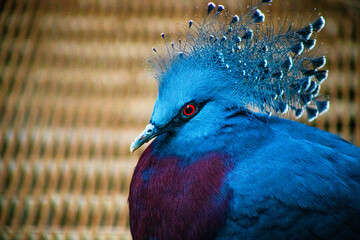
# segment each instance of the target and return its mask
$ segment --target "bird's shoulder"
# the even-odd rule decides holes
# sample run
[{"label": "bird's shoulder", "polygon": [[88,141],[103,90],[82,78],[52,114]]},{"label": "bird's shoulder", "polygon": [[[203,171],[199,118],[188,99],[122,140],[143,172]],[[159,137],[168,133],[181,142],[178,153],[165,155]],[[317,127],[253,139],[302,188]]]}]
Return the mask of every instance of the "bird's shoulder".
[{"label": "bird's shoulder", "polygon": [[[266,131],[264,135],[256,135],[261,144],[256,144],[256,137],[248,147],[249,151],[238,143],[239,154],[234,155],[234,161],[236,165],[233,170],[228,176],[227,183],[233,194],[227,224],[225,228],[226,236],[233,234],[238,237],[249,236],[249,232],[260,233],[262,228],[269,228],[274,230],[266,232],[278,236],[286,236],[285,232],[289,234],[299,234],[299,239],[315,237],[317,229],[328,225],[328,231],[322,231],[323,237],[334,236],[338,233],[345,234],[342,236],[351,236],[355,224],[359,223],[359,217],[353,218],[354,214],[360,214],[360,149],[352,144],[333,134],[296,122],[275,117],[267,118],[259,115],[258,120],[252,119],[258,131]],[[244,137],[242,132],[238,138]],[[259,239],[259,236],[252,235]],[[340,231],[340,227],[345,229]],[[262,236],[266,238],[271,236]]]}]

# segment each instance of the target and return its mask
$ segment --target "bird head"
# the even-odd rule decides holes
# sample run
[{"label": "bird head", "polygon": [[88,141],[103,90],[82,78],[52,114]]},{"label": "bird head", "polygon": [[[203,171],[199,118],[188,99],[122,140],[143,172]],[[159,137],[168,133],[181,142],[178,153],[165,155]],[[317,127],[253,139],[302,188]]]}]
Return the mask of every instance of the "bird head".
[{"label": "bird head", "polygon": [[188,59],[178,59],[178,62],[172,64],[172,69],[163,74],[159,83],[159,89],[150,122],[145,129],[133,143],[130,151],[134,151],[144,143],[157,136],[165,132],[180,137],[185,141],[194,138],[204,137],[208,135],[213,134],[216,129],[216,123],[223,108],[232,104],[223,92],[226,92],[227,84],[218,80],[223,76],[213,69],[200,68],[193,65],[192,58]]},{"label": "bird head", "polygon": [[[279,30],[276,34],[272,22],[265,24],[265,16],[260,9],[272,1],[263,0],[244,14],[234,15],[230,13],[222,14],[225,6],[208,3],[208,14],[202,23],[195,23],[190,19],[188,27],[186,41],[180,41],[176,44],[166,44],[163,53],[153,48],[156,55],[151,61],[156,70],[156,77],[158,84],[158,94],[150,122],[142,133],[135,139],[130,148],[132,152],[151,139],[165,133],[178,138],[183,142],[196,138],[201,140],[217,131],[217,126],[224,118],[224,109],[234,107],[245,108],[253,112],[278,115],[292,112],[297,119],[306,111],[310,122],[329,108],[329,102],[317,100],[321,84],[327,77],[327,70],[320,70],[326,63],[325,57],[316,55],[311,52],[316,43],[316,34],[325,26],[325,19],[321,17],[302,28],[292,29],[292,22],[287,27],[279,26]],[[165,41],[165,33],[160,34]]]}]

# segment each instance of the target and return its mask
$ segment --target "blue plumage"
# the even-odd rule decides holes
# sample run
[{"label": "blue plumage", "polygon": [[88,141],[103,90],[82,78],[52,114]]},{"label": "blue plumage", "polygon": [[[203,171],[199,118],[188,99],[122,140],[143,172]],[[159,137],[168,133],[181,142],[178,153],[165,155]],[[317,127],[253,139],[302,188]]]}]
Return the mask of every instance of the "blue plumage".
[{"label": "blue plumage", "polygon": [[[186,40],[166,47],[164,52],[154,48],[156,55],[152,62],[156,68],[159,91],[150,122],[145,129],[131,145],[132,152],[151,139],[156,138],[142,155],[135,170],[130,189],[129,199],[131,232],[135,239],[360,239],[360,149],[337,136],[303,124],[274,116],[292,112],[297,119],[305,112],[310,122],[329,109],[329,101],[318,99],[321,85],[327,77],[328,71],[324,69],[326,57],[310,51],[316,43],[315,34],[325,26],[325,20],[321,17],[303,28],[297,29],[281,27],[275,35],[274,25],[264,25],[265,16],[260,7],[272,1],[263,0],[244,15],[226,15],[223,6],[209,3],[207,18],[201,23],[190,21]],[[160,35],[166,40],[165,33]]]},{"label": "blue plumage", "polygon": [[[216,14],[208,16],[202,24],[196,24],[190,21],[186,42],[181,42],[177,45],[172,44],[172,49],[167,48],[166,52],[156,57],[153,61],[158,70],[157,78],[160,86],[174,75],[183,72],[204,69],[209,73],[221,75],[222,82],[217,78],[204,78],[206,84],[215,86],[222,91],[223,95],[227,95],[228,100],[251,109],[274,114],[286,113],[288,109],[294,111],[304,109],[309,112],[308,119],[313,120],[319,115],[312,113],[317,109],[316,98],[319,93],[320,85],[327,77],[327,70],[320,70],[325,64],[326,58],[310,51],[314,47],[316,34],[324,27],[325,21],[323,16],[300,30],[293,30],[290,23],[288,27],[280,26],[280,30],[276,33],[272,24],[264,25],[265,16],[259,8],[266,3],[262,2],[259,6],[252,8],[250,12],[240,17],[238,15],[228,18],[219,13],[225,8],[220,5]],[[304,77],[312,77],[314,80],[313,84],[317,83],[317,88],[312,91],[303,91],[297,87]],[[208,6],[209,15],[215,7],[211,2]]]}]

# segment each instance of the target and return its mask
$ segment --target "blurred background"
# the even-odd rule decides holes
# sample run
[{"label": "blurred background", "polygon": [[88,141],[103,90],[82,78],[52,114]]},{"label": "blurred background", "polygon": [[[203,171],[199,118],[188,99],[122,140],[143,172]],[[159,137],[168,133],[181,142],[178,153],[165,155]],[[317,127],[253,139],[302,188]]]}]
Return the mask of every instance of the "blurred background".
[{"label": "blurred background", "polygon": [[[132,172],[143,149],[130,155],[129,148],[131,141],[143,130],[149,119],[157,92],[156,84],[146,60],[152,53],[151,46],[164,45],[159,33],[179,31],[189,19],[196,20],[205,14],[208,0],[58,0],[1,0],[0,6],[0,239],[131,239],[129,232],[127,197]],[[326,52],[330,74],[321,91],[322,95],[329,96],[331,103],[330,111],[311,123],[306,123],[337,134],[359,146],[360,138],[360,1],[340,0],[304,0],[300,1],[286,0],[275,0],[270,13],[274,17],[294,16],[305,24],[315,19],[318,13],[322,14],[327,22],[325,29],[318,36],[318,45]],[[244,1],[213,1],[237,9]]]}]

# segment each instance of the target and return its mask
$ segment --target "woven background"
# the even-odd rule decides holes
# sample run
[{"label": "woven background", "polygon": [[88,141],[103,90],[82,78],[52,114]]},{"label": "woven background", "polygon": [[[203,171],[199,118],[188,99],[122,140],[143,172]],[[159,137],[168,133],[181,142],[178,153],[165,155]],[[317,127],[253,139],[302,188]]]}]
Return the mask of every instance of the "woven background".
[{"label": "woven background", "polygon": [[[129,239],[127,197],[132,171],[143,148],[131,155],[128,149],[131,142],[148,122],[156,95],[156,84],[151,75],[151,70],[144,64],[151,51],[152,45],[162,44],[160,33],[180,30],[185,22],[197,15],[203,15],[208,1],[196,0],[171,1],[167,0],[76,0],[47,1],[43,0],[1,0],[0,5],[0,214],[0,239]],[[315,4],[311,1],[276,1],[270,9],[272,16],[301,15],[304,23],[321,11],[328,23],[318,38],[318,43],[323,42],[323,49],[328,57],[327,67],[330,71],[329,77],[323,86],[321,93],[331,98],[331,110],[311,124],[340,135],[360,146],[360,5],[358,1],[317,0]],[[240,3],[232,0],[230,5],[236,6]],[[290,11],[284,11],[284,6],[288,7]]]}]

